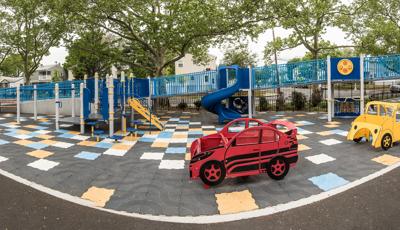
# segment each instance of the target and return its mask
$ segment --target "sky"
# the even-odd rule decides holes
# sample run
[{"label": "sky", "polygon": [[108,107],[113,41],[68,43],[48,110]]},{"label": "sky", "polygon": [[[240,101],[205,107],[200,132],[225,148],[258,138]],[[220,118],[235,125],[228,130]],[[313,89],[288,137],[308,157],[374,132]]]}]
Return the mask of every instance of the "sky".
[{"label": "sky", "polygon": [[[268,41],[272,41],[272,31],[268,30],[260,35],[257,40],[249,43],[249,47],[250,51],[257,54],[258,60],[258,65],[263,65],[263,53],[264,47]],[[327,33],[322,37],[338,45],[352,45],[350,40],[343,31],[338,28],[334,27],[327,28]],[[50,55],[43,58],[42,63],[45,65],[57,63],[64,63],[67,55],[67,51],[65,47],[55,47],[50,49]],[[284,51],[279,53],[278,60],[279,63],[284,63],[293,58],[297,57],[301,57],[308,51],[303,47],[301,46],[294,49]],[[209,53],[217,57],[217,62],[221,61],[223,57],[223,51],[218,48],[210,48]],[[282,28],[276,28],[275,33],[276,37],[287,37],[290,33],[289,31]]]}]

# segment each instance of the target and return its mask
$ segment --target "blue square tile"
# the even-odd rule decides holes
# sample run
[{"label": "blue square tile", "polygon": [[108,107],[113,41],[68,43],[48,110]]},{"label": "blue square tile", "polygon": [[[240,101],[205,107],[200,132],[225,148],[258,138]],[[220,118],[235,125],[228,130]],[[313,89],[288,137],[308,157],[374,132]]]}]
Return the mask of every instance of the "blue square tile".
[{"label": "blue square tile", "polygon": [[169,121],[176,121],[174,122],[181,120],[178,118],[170,118]]},{"label": "blue square tile", "polygon": [[172,132],[161,132],[158,136],[158,138],[172,138],[173,134]]},{"label": "blue square tile", "polygon": [[155,141],[155,138],[143,138],[143,137],[139,139],[140,142],[144,142],[151,143]]},{"label": "blue square tile", "polygon": [[2,140],[0,138],[0,145],[3,145],[9,143],[8,141]]},{"label": "blue square tile", "polygon": [[350,182],[341,177],[333,173],[328,173],[322,175],[313,177],[308,179],[309,180],[315,185],[319,187],[321,189],[325,191],[327,191],[344,185]]},{"label": "blue square tile", "polygon": [[75,136],[75,135],[67,133],[65,133],[60,135],[57,137],[66,138],[71,138]]},{"label": "blue square tile", "polygon": [[169,154],[185,154],[187,152],[186,147],[170,147],[166,149],[166,153]]},{"label": "blue square tile", "polygon": [[188,131],[188,134],[191,135],[203,135],[203,132],[201,131]]},{"label": "blue square tile", "polygon": [[106,149],[108,149],[112,147],[114,145],[110,143],[108,143],[100,142],[96,144],[95,147]]},{"label": "blue square tile", "polygon": [[101,155],[97,153],[88,152],[84,151],[74,156],[74,157],[82,159],[90,160],[94,160],[98,158]]},{"label": "blue square tile", "polygon": [[40,149],[42,149],[48,147],[49,145],[41,143],[32,143],[25,146],[32,148],[39,150]]}]

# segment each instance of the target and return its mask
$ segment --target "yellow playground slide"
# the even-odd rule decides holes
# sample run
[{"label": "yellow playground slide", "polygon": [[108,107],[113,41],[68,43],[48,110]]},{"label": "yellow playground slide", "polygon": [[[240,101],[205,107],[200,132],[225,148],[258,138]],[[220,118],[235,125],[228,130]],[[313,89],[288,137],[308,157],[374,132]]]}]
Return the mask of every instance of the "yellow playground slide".
[{"label": "yellow playground slide", "polygon": [[153,125],[157,127],[159,130],[163,130],[164,128],[163,124],[161,122],[158,117],[153,114],[151,114],[149,110],[144,106],[142,105],[138,99],[129,99],[128,102],[131,107],[137,112],[141,115]]}]

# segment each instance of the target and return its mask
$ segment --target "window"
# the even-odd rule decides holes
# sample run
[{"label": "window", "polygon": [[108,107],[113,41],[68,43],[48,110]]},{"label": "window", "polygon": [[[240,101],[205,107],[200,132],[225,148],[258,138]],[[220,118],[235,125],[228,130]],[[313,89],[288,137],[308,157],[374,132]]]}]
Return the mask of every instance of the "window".
[{"label": "window", "polygon": [[243,131],[245,128],[245,121],[238,121],[234,123],[230,126],[229,125],[228,132],[233,133],[237,133]]},{"label": "window", "polygon": [[379,114],[381,116],[386,116],[386,108],[381,105],[380,107]]},{"label": "window", "polygon": [[205,76],[205,82],[207,83],[209,80],[209,76]]},{"label": "window", "polygon": [[385,107],[386,111],[386,116],[392,117],[393,116],[393,112],[394,112],[393,108],[389,107]]},{"label": "window", "polygon": [[249,129],[251,130],[247,130],[237,136],[236,141],[236,145],[245,145],[258,144],[259,142],[259,136],[260,130],[258,129]]},{"label": "window", "polygon": [[183,62],[179,62],[178,65],[178,67],[182,68],[183,66]]},{"label": "window", "polygon": [[400,111],[397,111],[396,116],[396,121],[399,122],[400,122]]},{"label": "window", "polygon": [[272,130],[267,129],[263,129],[262,134],[262,143],[275,142],[277,139],[274,131]]},{"label": "window", "polygon": [[377,115],[378,107],[377,105],[370,105],[367,110],[367,114],[372,115]]},{"label": "window", "polygon": [[256,127],[260,126],[260,123],[255,121],[250,121],[248,125],[249,129],[251,127]]}]

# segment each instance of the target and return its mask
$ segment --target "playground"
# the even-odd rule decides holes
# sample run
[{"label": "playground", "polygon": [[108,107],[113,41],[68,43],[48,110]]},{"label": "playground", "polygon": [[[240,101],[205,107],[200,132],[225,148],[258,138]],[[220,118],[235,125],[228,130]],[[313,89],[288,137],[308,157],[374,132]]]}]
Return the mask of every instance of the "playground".
[{"label": "playground", "polygon": [[[63,82],[55,84],[17,87],[0,91],[0,98],[10,104],[15,103],[15,113],[0,113],[0,143],[2,150],[0,156],[0,168],[3,175],[11,174],[36,186],[46,188],[51,194],[86,205],[149,219],[165,221],[201,223],[220,222],[270,214],[323,199],[353,187],[399,165],[400,153],[395,143],[388,151],[373,148],[362,139],[360,144],[347,140],[348,132],[355,117],[363,113],[364,106],[370,99],[365,87],[367,82],[399,79],[393,68],[400,68],[399,56],[337,58],[280,65],[279,78],[273,72],[276,68],[272,66],[254,67],[223,66],[214,71],[155,78],[137,78],[125,75],[87,78],[81,81]],[[201,137],[217,133],[228,122],[241,117],[255,118],[265,122],[277,120],[292,122],[297,127],[297,140],[298,162],[281,181],[272,180],[265,174],[225,179],[219,186],[207,187],[199,180],[190,180],[189,169],[192,142]],[[303,107],[301,111],[260,111],[259,95],[264,92],[264,97],[273,97],[275,104],[282,95],[276,90],[311,91],[312,86],[324,87],[327,91],[320,97],[325,106],[315,111]],[[202,109],[188,108],[181,110],[169,104],[169,109],[164,109],[165,101],[183,101],[188,98],[200,100]],[[354,96],[338,97],[338,84],[355,84]],[[312,92],[305,100],[310,104]],[[391,100],[397,102],[395,93]],[[294,99],[283,96],[286,101]]]}]

